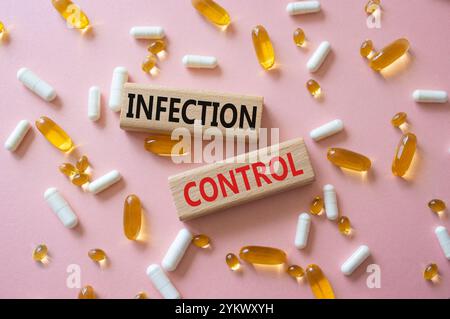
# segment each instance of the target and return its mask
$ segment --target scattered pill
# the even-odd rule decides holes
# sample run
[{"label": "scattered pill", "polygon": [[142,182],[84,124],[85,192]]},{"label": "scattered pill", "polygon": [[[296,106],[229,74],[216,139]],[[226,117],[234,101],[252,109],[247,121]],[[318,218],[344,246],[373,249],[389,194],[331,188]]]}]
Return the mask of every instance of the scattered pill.
[{"label": "scattered pill", "polygon": [[417,143],[417,139],[415,135],[411,133],[407,133],[402,136],[396,150],[395,156],[392,165],[392,173],[396,176],[404,176],[409,168],[412,162],[416,149]]},{"label": "scattered pill", "polygon": [[367,171],[371,168],[371,163],[370,159],[363,155],[346,149],[340,148],[329,148],[327,152],[327,157],[330,162],[335,165],[341,168],[344,168],[361,172]]},{"label": "scattered pill", "polygon": [[48,249],[46,245],[44,244],[40,244],[36,246],[36,247],[33,251],[32,256],[33,260],[41,262],[45,260],[47,258],[48,254]]},{"label": "scattered pill", "polygon": [[217,58],[213,56],[190,55],[185,55],[182,59],[182,62],[186,67],[191,68],[207,68],[211,69],[216,67],[218,63]]},{"label": "scattered pill", "polygon": [[71,177],[71,183],[77,186],[81,186],[89,182],[90,178],[88,174],[82,173],[77,173]]},{"label": "scattered pill", "polygon": [[59,166],[59,171],[68,177],[71,178],[76,174],[77,174],[77,170],[72,164],[68,163],[64,163]]},{"label": "scattered pill", "polygon": [[445,202],[439,199],[431,199],[433,200],[429,201],[428,206],[431,210],[433,212],[437,214],[444,211],[446,209],[446,205]]},{"label": "scattered pill", "polygon": [[58,125],[54,121],[47,117],[43,116],[34,122],[36,126],[41,133],[50,143],[61,151],[68,152],[72,150],[73,146],[73,142],[69,135]]},{"label": "scattered pill", "polygon": [[213,0],[191,0],[192,4],[197,11],[204,17],[209,21],[214,24],[220,26],[225,26],[230,25],[231,19],[227,11]]},{"label": "scattered pill", "polygon": [[399,112],[394,115],[391,120],[391,124],[395,127],[399,127],[405,123],[406,123],[407,115],[405,112]]},{"label": "scattered pill", "polygon": [[141,202],[138,196],[133,194],[127,196],[124,203],[123,216],[123,221],[124,233],[126,237],[130,240],[137,240],[139,236],[141,231],[142,221],[143,220],[142,215],[142,207]]},{"label": "scattered pill", "polygon": [[147,49],[149,53],[156,55],[161,52],[165,50],[166,47],[165,42],[164,40],[156,40],[152,42],[151,42]]},{"label": "scattered pill", "polygon": [[88,104],[88,117],[91,121],[95,121],[99,120],[101,113],[101,95],[99,87],[95,86],[93,86],[89,89]]},{"label": "scattered pill", "polygon": [[182,156],[187,154],[187,150],[185,151],[183,147],[179,148],[178,153],[174,153],[178,150],[174,147],[181,141],[177,140],[172,140],[172,137],[169,135],[155,135],[150,136],[145,139],[144,143],[144,147],[147,151],[155,154],[161,156]]},{"label": "scattered pill", "polygon": [[435,263],[431,263],[427,265],[423,273],[423,278],[426,280],[430,281],[434,281],[439,276],[439,272],[438,267]]},{"label": "scattered pill", "polygon": [[440,226],[436,227],[435,232],[436,235],[442,250],[444,253],[445,257],[449,260],[450,260],[450,235],[448,234],[447,229],[443,226]]},{"label": "scattered pill", "polygon": [[165,271],[174,271],[183,257],[187,249],[192,241],[193,236],[190,231],[184,228],[179,231],[176,237],[170,246],[163,259],[161,265]]},{"label": "scattered pill", "polygon": [[95,292],[93,287],[89,285],[85,285],[87,286],[82,287],[78,295],[78,299],[96,299],[96,297]]},{"label": "scattered pill", "polygon": [[339,230],[341,234],[348,236],[352,233],[352,229],[351,224],[349,218],[345,216],[340,216],[337,223],[338,225],[338,230]]},{"label": "scattered pill", "polygon": [[319,266],[315,264],[309,264],[305,271],[306,278],[314,295],[318,299],[334,299],[335,297],[332,287],[328,280],[323,273]]},{"label": "scattered pill", "polygon": [[252,264],[273,265],[277,265],[286,263],[287,259],[286,253],[280,249],[268,247],[258,246],[247,246],[242,248],[241,249],[239,255],[240,259]]},{"label": "scattered pill", "polygon": [[0,21],[0,40],[6,33],[6,29],[3,23]]},{"label": "scattered pill", "polygon": [[306,86],[306,87],[309,92],[313,97],[317,98],[321,96],[322,90],[320,84],[316,81],[312,79],[311,79],[307,81]]},{"label": "scattered pill", "polygon": [[288,3],[286,7],[286,11],[291,15],[295,15],[312,13],[319,12],[321,8],[320,3],[319,1],[295,1],[297,2],[292,2]]},{"label": "scattered pill", "polygon": [[180,299],[181,297],[178,291],[173,285],[163,270],[158,264],[153,264],[148,267],[146,272],[153,285],[160,293],[165,299]]},{"label": "scattered pill", "polygon": [[311,72],[316,72],[321,66],[325,60],[331,50],[331,46],[329,42],[327,41],[323,41],[318,47],[307,62],[307,69]]},{"label": "scattered pill", "polygon": [[369,65],[372,69],[376,71],[380,71],[393,63],[407,52],[409,48],[409,42],[405,37],[400,39],[396,40],[376,53],[369,61]]},{"label": "scattered pill", "polygon": [[207,236],[203,234],[200,234],[193,237],[192,241],[194,245],[200,248],[208,248],[210,245],[210,238]]},{"label": "scattered pill", "polygon": [[323,212],[324,208],[324,204],[323,200],[320,196],[316,196],[311,203],[310,208],[310,213],[313,215],[319,215]]},{"label": "scattered pill", "polygon": [[366,40],[361,44],[360,51],[361,56],[368,58],[372,53],[373,55],[373,42],[370,40]]},{"label": "scattered pill", "polygon": [[110,109],[116,112],[120,111],[121,104],[122,100],[122,96],[123,86],[128,80],[128,72],[126,68],[122,67],[116,67],[113,72],[113,76],[112,79],[110,92],[109,105]]},{"label": "scattered pill", "polygon": [[59,192],[56,188],[49,188],[44,192],[44,197],[48,204],[54,212],[58,217],[65,227],[69,228],[73,228],[77,225],[78,221],[77,217],[67,202]]},{"label": "scattered pill", "polygon": [[365,7],[365,11],[367,14],[371,14],[382,7],[380,5],[380,0],[370,0],[366,3]]},{"label": "scattered pill", "polygon": [[229,268],[233,271],[235,271],[239,269],[240,268],[240,264],[239,260],[236,255],[232,253],[228,253],[226,256],[226,262]]},{"label": "scattered pill", "polygon": [[446,91],[440,90],[427,90],[419,89],[414,91],[412,95],[414,100],[417,102],[422,103],[447,103],[448,99],[448,95]]},{"label": "scattered pill", "polygon": [[336,220],[338,217],[338,212],[337,199],[335,189],[333,185],[329,184],[328,184],[323,187],[325,210],[327,217],[330,220]]},{"label": "scattered pill", "polygon": [[141,292],[137,293],[134,297],[134,299],[148,299],[148,297],[146,293],[144,292]]},{"label": "scattered pill", "polygon": [[106,260],[107,257],[105,252],[101,249],[90,249],[88,253],[89,258],[96,262],[101,262],[105,260]]},{"label": "scattered pill", "polygon": [[293,35],[293,39],[296,46],[300,47],[304,46],[306,37],[304,32],[303,29],[299,28],[298,28],[294,31]]},{"label": "scattered pill", "polygon": [[106,189],[116,183],[121,179],[121,177],[120,173],[116,170],[112,170],[112,171],[93,181],[89,184],[87,188],[88,192],[95,194],[96,194]]},{"label": "scattered pill", "polygon": [[9,151],[14,152],[19,146],[27,133],[31,127],[31,124],[26,120],[21,120],[14,129],[9,136],[6,141],[4,145],[5,149]]},{"label": "scattered pill", "polygon": [[341,267],[341,272],[348,276],[352,274],[356,269],[358,267],[370,256],[370,252],[369,247],[365,245],[361,245],[344,263]]},{"label": "scattered pill", "polygon": [[130,29],[130,35],[137,39],[161,39],[165,37],[164,29],[162,27],[158,26],[135,26]]},{"label": "scattered pill", "polygon": [[259,62],[262,67],[266,70],[272,68],[275,62],[275,54],[272,43],[268,34],[265,28],[261,25],[258,25],[252,29],[252,39],[254,48]]},{"label": "scattered pill", "polygon": [[66,21],[68,25],[74,28],[79,29],[86,29],[89,25],[89,19],[81,9],[75,4],[69,0],[51,0],[54,7],[61,15]]},{"label": "scattered pill", "polygon": [[55,89],[46,82],[38,77],[37,75],[27,68],[23,67],[24,68],[19,69],[17,73],[17,77],[20,82],[33,92],[39,96],[43,99],[49,102],[55,99],[56,95]]},{"label": "scattered pill", "polygon": [[157,63],[156,57],[152,54],[150,55],[148,55],[144,60],[141,65],[141,68],[145,73],[149,73],[153,70],[152,69],[156,67],[156,63]]},{"label": "scattered pill", "polygon": [[305,274],[303,268],[297,265],[292,265],[287,268],[287,272],[291,277],[295,279],[299,279],[303,277]]},{"label": "scattered pill", "polygon": [[295,238],[295,247],[298,249],[302,249],[306,247],[307,245],[310,228],[311,222],[311,218],[309,214],[307,213],[301,213],[298,218],[296,233]]},{"label": "scattered pill", "polygon": [[80,157],[77,162],[76,165],[77,170],[82,173],[86,171],[86,170],[89,166],[89,161],[87,157],[87,156],[84,155]]},{"label": "scattered pill", "polygon": [[344,129],[344,125],[342,120],[338,119],[336,119],[314,129],[310,132],[310,137],[315,141],[319,141],[323,139],[332,135],[336,134]]}]

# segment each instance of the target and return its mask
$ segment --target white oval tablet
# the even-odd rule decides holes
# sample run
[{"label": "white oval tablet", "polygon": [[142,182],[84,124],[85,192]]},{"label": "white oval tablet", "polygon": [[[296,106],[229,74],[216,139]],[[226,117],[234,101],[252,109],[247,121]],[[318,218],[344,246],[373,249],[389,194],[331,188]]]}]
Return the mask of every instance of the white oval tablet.
[{"label": "white oval tablet", "polygon": [[329,42],[327,41],[323,41],[318,47],[307,62],[307,69],[311,72],[316,72],[320,67],[323,63],[331,50],[331,46]]},{"label": "white oval tablet", "polygon": [[113,75],[111,84],[109,104],[110,109],[116,112],[120,111],[122,99],[123,86],[128,80],[128,70],[124,67],[116,67],[113,72]]},{"label": "white oval tablet", "polygon": [[422,103],[446,103],[448,100],[448,95],[446,91],[440,90],[425,90],[419,89],[414,91],[412,95],[414,100],[417,102]]},{"label": "white oval tablet", "polygon": [[117,182],[121,179],[121,177],[120,173],[116,170],[112,170],[112,171],[93,181],[89,183],[87,187],[87,191],[91,193],[96,194],[106,189],[111,186]]},{"label": "white oval tablet", "polygon": [[336,119],[314,129],[310,132],[310,136],[313,140],[317,141],[335,134],[343,130],[344,126],[343,122],[339,119]]},{"label": "white oval tablet", "polygon": [[308,238],[310,229],[311,219],[310,215],[307,213],[301,213],[298,218],[297,227],[295,238],[295,247],[298,249],[302,249],[306,247],[307,245]]},{"label": "white oval tablet", "polygon": [[77,225],[78,221],[77,217],[67,202],[62,196],[57,189],[52,187],[46,190],[44,194],[45,199],[53,211],[58,217],[66,228],[72,228]]},{"label": "white oval tablet", "polygon": [[19,81],[23,83],[26,87],[39,96],[45,100],[49,102],[53,100],[56,96],[56,92],[54,88],[46,82],[38,77],[37,75],[27,68],[23,67],[24,68],[19,69],[17,73],[17,77]]},{"label": "white oval tablet", "polygon": [[100,89],[96,86],[92,86],[89,90],[88,105],[88,118],[93,121],[97,121],[100,117],[101,107],[100,103],[101,103]]},{"label": "white oval tablet", "polygon": [[164,38],[165,35],[164,30],[161,26],[135,26],[130,29],[130,35],[137,39],[159,39]]},{"label": "white oval tablet", "polygon": [[166,299],[180,299],[181,297],[179,293],[159,265],[153,264],[148,267],[146,272],[148,276],[156,290],[158,290],[162,296]]},{"label": "white oval tablet", "polygon": [[318,1],[298,1],[296,2],[291,2],[287,4],[286,11],[291,15],[295,15],[311,13],[318,12],[321,10],[320,2]]},{"label": "white oval tablet", "polygon": [[179,232],[166,253],[161,263],[162,267],[167,271],[174,271],[183,257],[192,240],[193,236],[191,232],[185,228],[179,231]]},{"label": "white oval tablet", "polygon": [[328,184],[323,187],[324,199],[325,209],[326,215],[329,220],[336,220],[338,217],[338,210],[336,194],[334,186],[330,184]]},{"label": "white oval tablet", "polygon": [[17,125],[13,131],[11,133],[7,139],[4,145],[5,149],[10,150],[8,151],[14,152],[18,147],[31,127],[31,124],[26,120],[21,120]]},{"label": "white oval tablet", "polygon": [[443,226],[439,226],[435,229],[435,233],[439,242],[441,248],[444,253],[445,257],[449,260],[450,260],[450,235],[448,234],[447,229]]},{"label": "white oval tablet", "polygon": [[341,272],[345,274],[346,275],[350,275],[355,271],[357,267],[363,263],[370,255],[370,251],[368,246],[365,245],[361,245],[344,263],[341,267]]},{"label": "white oval tablet", "polygon": [[214,68],[217,66],[218,62],[216,57],[212,56],[190,55],[186,55],[182,58],[182,62],[186,67],[191,68]]}]

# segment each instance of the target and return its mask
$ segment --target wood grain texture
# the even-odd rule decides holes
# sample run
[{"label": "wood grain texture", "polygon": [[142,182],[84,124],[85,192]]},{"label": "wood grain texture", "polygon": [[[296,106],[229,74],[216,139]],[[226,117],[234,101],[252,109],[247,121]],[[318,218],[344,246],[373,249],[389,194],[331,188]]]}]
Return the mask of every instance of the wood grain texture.
[{"label": "wood grain texture", "polygon": [[[283,191],[311,183],[315,178],[306,147],[302,138],[297,138],[279,144],[244,154],[219,162],[211,164],[191,170],[169,177],[169,185],[177,211],[179,219],[183,221],[201,216],[221,209],[230,207]],[[260,173],[265,168],[267,173],[266,177],[270,182],[254,173],[255,166]],[[228,180],[229,184],[224,183],[224,179]],[[248,179],[246,185],[244,174]],[[277,178],[273,177],[272,172],[274,172]],[[274,152],[277,148],[279,153]],[[278,171],[276,168],[278,163]]]}]

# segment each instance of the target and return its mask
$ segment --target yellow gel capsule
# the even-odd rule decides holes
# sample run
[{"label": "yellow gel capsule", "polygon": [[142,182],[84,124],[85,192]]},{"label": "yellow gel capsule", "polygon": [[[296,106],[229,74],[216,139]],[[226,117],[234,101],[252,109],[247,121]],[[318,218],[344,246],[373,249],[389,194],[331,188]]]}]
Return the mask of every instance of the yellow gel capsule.
[{"label": "yellow gel capsule", "polygon": [[329,148],[327,153],[327,157],[330,162],[339,167],[357,171],[361,172],[369,170],[371,166],[371,162],[370,159],[363,155],[356,153],[352,151],[340,148]]},{"label": "yellow gel capsule", "polygon": [[311,203],[310,208],[310,210],[311,214],[315,215],[319,215],[323,212],[324,204],[323,200],[320,196],[316,196]]},{"label": "yellow gel capsule", "polygon": [[361,56],[366,57],[368,57],[373,51],[373,42],[370,40],[366,40],[361,44],[360,51]]},{"label": "yellow gel capsule", "polygon": [[84,173],[77,173],[71,177],[71,181],[74,185],[79,186],[81,186],[89,182],[89,175]]},{"label": "yellow gel capsule", "polygon": [[387,67],[393,63],[407,52],[409,48],[409,42],[406,38],[402,38],[393,42],[379,51],[370,59],[369,65],[374,71],[379,71]]},{"label": "yellow gel capsule", "polygon": [[399,127],[403,124],[406,123],[407,115],[405,112],[398,112],[400,113],[396,113],[391,120],[391,124],[395,127]]},{"label": "yellow gel capsule", "polygon": [[308,82],[307,80],[306,87],[307,89],[312,96],[316,98],[320,96],[321,94],[321,88],[319,84],[319,83],[312,79],[311,78]]},{"label": "yellow gel capsule", "polygon": [[188,153],[182,148],[180,149],[178,154],[172,153],[173,147],[180,141],[176,140],[172,140],[170,135],[151,135],[145,139],[144,147],[148,151],[157,155],[162,156],[182,156]]},{"label": "yellow gel capsule", "polygon": [[235,271],[239,269],[240,268],[240,264],[239,260],[235,254],[231,253],[230,253],[226,255],[226,262],[229,268],[233,271]]},{"label": "yellow gel capsule", "polygon": [[294,31],[293,35],[293,39],[296,46],[301,47],[305,44],[305,39],[306,39],[304,31],[300,28],[298,28]]},{"label": "yellow gel capsule", "polygon": [[392,171],[395,176],[404,176],[409,168],[413,158],[416,150],[417,140],[416,136],[411,133],[407,133],[402,136],[396,150],[396,153],[392,165]]},{"label": "yellow gel capsule", "polygon": [[304,276],[304,272],[303,268],[297,265],[293,265],[289,267],[288,266],[287,272],[289,275],[295,279],[298,279],[303,277]]},{"label": "yellow gel capsule", "polygon": [[338,220],[338,228],[340,232],[342,234],[347,236],[351,234],[352,230],[351,224],[349,218],[345,216],[341,216]]},{"label": "yellow gel capsule", "polygon": [[230,24],[231,20],[229,15],[227,11],[213,0],[191,0],[192,4],[196,10],[210,22],[219,26],[226,26]]},{"label": "yellow gel capsule", "polygon": [[106,258],[106,253],[101,249],[91,249],[90,251],[89,249],[88,255],[93,261],[98,262],[104,261]]},{"label": "yellow gel capsule", "polygon": [[380,4],[380,0],[370,0],[366,3],[365,7],[365,11],[367,14],[371,14],[378,9],[382,8],[381,7]]},{"label": "yellow gel capsule", "polygon": [[78,295],[78,299],[94,299],[96,298],[94,290],[92,286],[88,285],[87,285],[83,287],[82,287]]},{"label": "yellow gel capsule", "polygon": [[248,246],[241,248],[239,255],[240,258],[245,261],[252,264],[275,265],[283,264],[287,262],[287,257],[285,252],[279,249],[275,248],[259,246]]},{"label": "yellow gel capsule", "polygon": [[137,195],[131,194],[126,197],[124,204],[124,211],[123,224],[125,236],[130,240],[135,240],[138,238],[141,231],[142,219],[142,208],[140,199]]},{"label": "yellow gel capsule", "polygon": [[67,152],[71,150],[73,146],[72,140],[66,132],[52,120],[47,117],[43,116],[36,120],[35,124],[37,128],[46,139],[54,146],[63,152]]},{"label": "yellow gel capsule", "polygon": [[32,256],[35,261],[42,261],[47,257],[48,253],[48,249],[46,245],[45,244],[41,244],[37,246],[36,247],[33,251],[33,252]]},{"label": "yellow gel capsule", "polygon": [[156,66],[156,57],[153,55],[148,55],[143,62],[141,66],[141,69],[146,73],[150,73],[152,69]]},{"label": "yellow gel capsule", "polygon": [[144,292],[140,292],[134,296],[134,299],[148,299],[147,294]]},{"label": "yellow gel capsule", "polygon": [[6,32],[6,29],[3,23],[0,21],[0,40]]},{"label": "yellow gel capsule", "polygon": [[317,299],[333,299],[335,298],[333,290],[328,280],[323,273],[319,266],[314,264],[310,264],[306,269],[305,273],[309,284],[313,293]]},{"label": "yellow gel capsule", "polygon": [[151,43],[150,44],[147,49],[149,52],[155,55],[165,50],[165,42],[162,40],[156,40]]},{"label": "yellow gel capsule", "polygon": [[76,168],[71,164],[69,163],[64,163],[59,166],[59,171],[68,177],[70,177],[70,178],[76,174],[77,172]]},{"label": "yellow gel capsule", "polygon": [[268,34],[266,30],[263,26],[259,25],[254,27],[252,31],[252,38],[255,51],[259,62],[262,67],[266,70],[270,69],[274,65],[275,59],[275,55],[273,47],[270,39]]},{"label": "yellow gel capsule", "polygon": [[423,273],[423,276],[425,280],[431,281],[435,279],[436,279],[439,274],[438,266],[434,263],[431,263],[427,265]]},{"label": "yellow gel capsule", "polygon": [[208,236],[201,234],[193,237],[193,241],[192,241],[194,245],[200,248],[206,248],[210,246],[210,239]]},{"label": "yellow gel capsule", "polygon": [[446,209],[446,205],[445,202],[439,199],[431,199],[433,200],[429,201],[428,206],[431,210],[433,212],[437,214],[444,211]]},{"label": "yellow gel capsule", "polygon": [[89,19],[81,9],[75,4],[69,0],[52,0],[52,3],[55,8],[62,16],[67,22],[71,26],[77,29],[86,29],[89,25]]},{"label": "yellow gel capsule", "polygon": [[89,166],[89,162],[87,156],[83,155],[77,162],[76,164],[76,168],[77,168],[79,172],[83,173]]}]

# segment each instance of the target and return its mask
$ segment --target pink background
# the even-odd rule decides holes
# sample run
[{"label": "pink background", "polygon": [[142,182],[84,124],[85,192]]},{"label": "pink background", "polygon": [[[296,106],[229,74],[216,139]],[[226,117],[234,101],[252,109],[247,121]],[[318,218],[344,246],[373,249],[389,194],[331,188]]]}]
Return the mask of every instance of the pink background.
[{"label": "pink background", "polygon": [[[427,208],[427,201],[438,197],[450,204],[449,165],[449,105],[418,105],[411,99],[411,92],[417,88],[443,89],[449,91],[450,45],[448,39],[450,2],[445,0],[418,0],[384,1],[381,30],[366,27],[365,1],[322,1],[322,12],[293,18],[285,12],[286,1],[219,1],[232,15],[232,26],[224,33],[200,17],[188,1],[100,1],[76,0],[92,21],[94,32],[88,37],[68,28],[49,1],[25,1],[3,0],[0,4],[1,19],[10,30],[10,40],[0,45],[2,123],[0,135],[4,141],[20,119],[36,120],[41,115],[50,116],[72,136],[80,154],[87,154],[92,162],[94,178],[117,168],[125,178],[120,182],[97,196],[85,193],[71,184],[56,168],[68,158],[51,146],[33,127],[16,153],[0,152],[1,173],[0,190],[1,229],[0,297],[29,298],[74,298],[79,290],[66,288],[67,268],[69,264],[81,265],[82,284],[92,284],[100,298],[130,298],[143,289],[152,298],[160,298],[144,273],[150,263],[159,263],[179,229],[185,225],[194,232],[209,234],[213,241],[212,250],[189,248],[179,267],[170,277],[185,298],[311,298],[312,294],[306,283],[298,284],[286,275],[257,270],[246,264],[240,273],[230,273],[224,261],[225,254],[248,244],[267,245],[285,249],[291,262],[305,267],[309,262],[320,265],[332,284],[338,298],[401,298],[450,298],[450,269],[434,235],[436,225],[450,226],[448,219],[440,219]],[[304,136],[318,179],[311,185],[185,223],[178,222],[167,184],[167,177],[199,165],[175,165],[166,158],[159,158],[143,150],[143,134],[126,133],[119,128],[119,116],[107,108],[112,69],[120,64],[128,68],[132,82],[260,95],[266,99],[262,126],[280,128],[280,141]],[[314,217],[308,249],[297,251],[293,244],[297,217],[327,182],[336,185],[341,213],[349,217],[356,231],[354,238],[346,238],[339,233],[335,224],[323,217]],[[394,74],[386,78],[372,71],[359,55],[359,46],[364,39],[371,38],[377,49],[403,35],[411,41],[409,60]],[[419,147],[409,181],[394,176],[390,172],[391,161],[401,133],[390,125],[390,118],[398,111],[407,112],[411,130],[418,136]],[[140,64],[145,56],[147,41],[135,41],[127,32],[134,25],[160,25],[165,28],[168,44],[167,59],[158,63],[161,71],[158,77],[151,77],[140,71]],[[145,207],[149,240],[144,244],[127,241],[122,231],[122,208],[125,195],[138,193]],[[371,158],[373,166],[366,180],[343,172],[326,161],[326,149],[332,145],[359,151]],[[332,52],[319,72],[312,77],[321,82],[325,95],[323,101],[314,100],[303,86],[310,77],[305,66],[307,59],[322,40],[331,41]],[[82,223],[76,230],[66,230],[52,213],[43,198],[44,191],[51,186],[57,187],[70,203]],[[250,37],[251,27],[263,24],[270,34],[276,53],[277,69],[264,73],[256,60]],[[59,97],[55,103],[45,103],[16,80],[16,71],[26,65],[56,88]],[[340,264],[361,244],[369,245],[374,255],[349,278],[340,273]],[[181,63],[182,56],[189,53],[218,56],[220,67],[214,70],[187,70]],[[316,144],[308,136],[311,129],[336,118],[343,119],[346,131]],[[102,118],[97,124],[87,119],[87,92],[91,85],[98,85],[102,92]],[[365,268],[370,262],[381,266],[381,289],[367,289]],[[46,268],[37,264],[31,258],[32,249],[41,242],[48,245],[52,260]],[[110,266],[102,270],[87,257],[88,249],[99,247],[105,250],[110,258]],[[428,262],[438,263],[442,277],[441,284],[433,285],[423,280],[422,271]],[[298,25],[305,29],[309,43],[306,49],[297,48],[292,41],[292,33]]]}]

